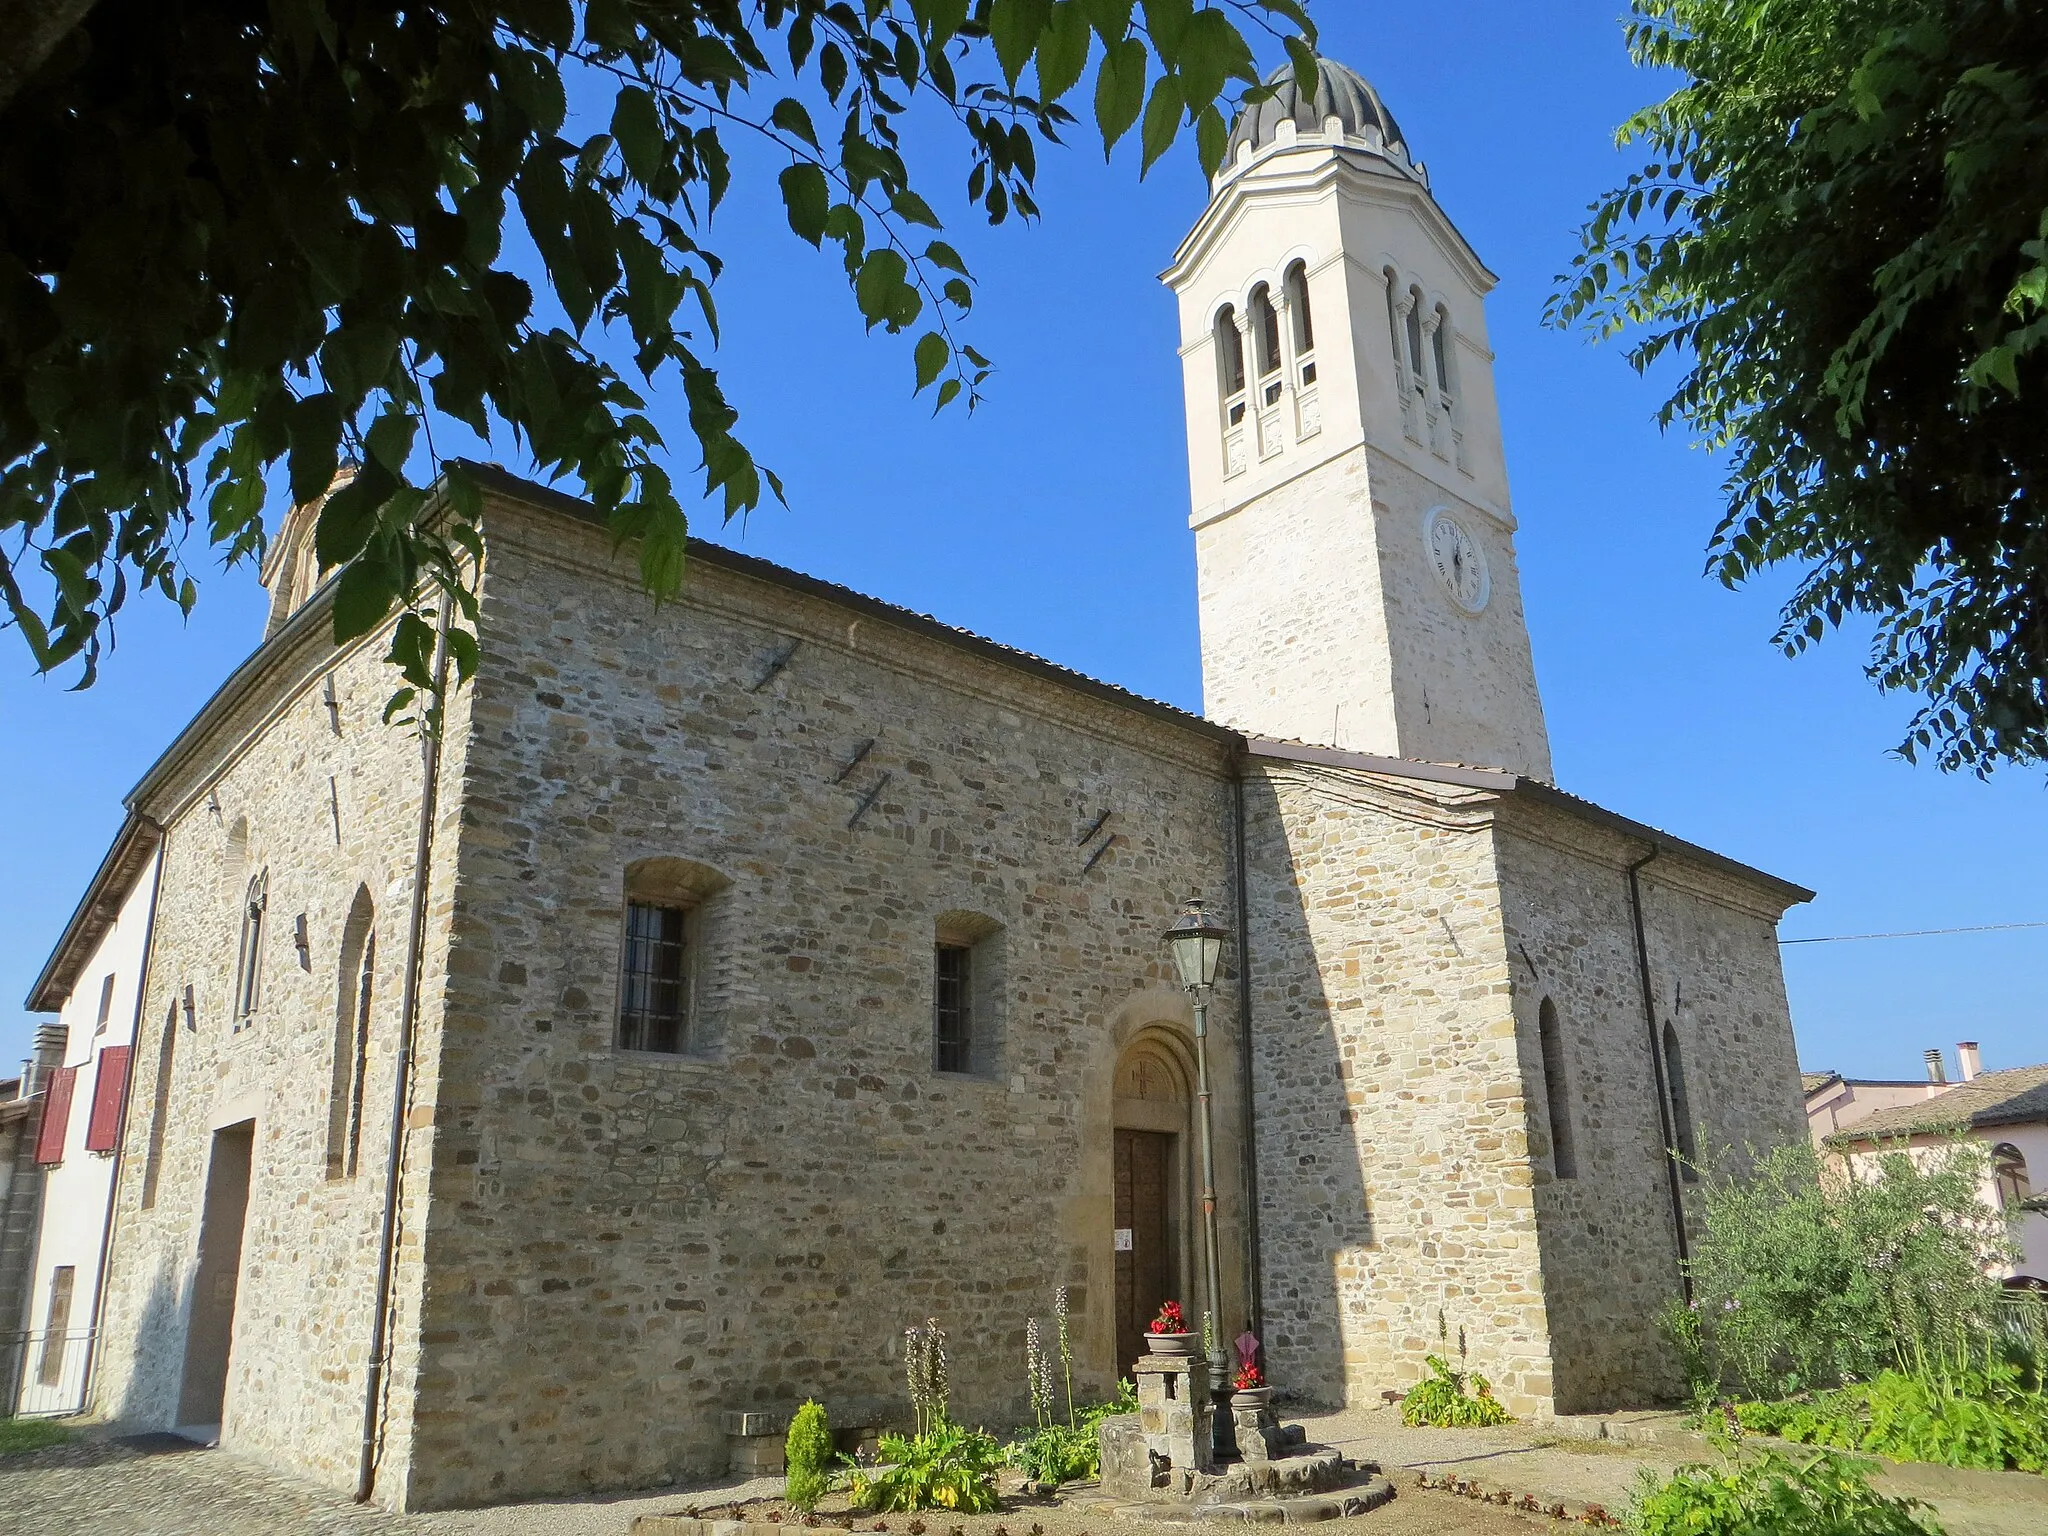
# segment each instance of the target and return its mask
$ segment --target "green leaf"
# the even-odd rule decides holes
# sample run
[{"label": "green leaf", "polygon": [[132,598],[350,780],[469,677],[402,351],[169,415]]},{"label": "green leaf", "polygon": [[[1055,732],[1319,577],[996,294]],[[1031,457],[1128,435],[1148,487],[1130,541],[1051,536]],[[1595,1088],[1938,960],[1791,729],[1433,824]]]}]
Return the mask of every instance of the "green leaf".
[{"label": "green leaf", "polygon": [[943,335],[933,330],[924,334],[916,344],[914,355],[917,381],[915,392],[920,392],[931,384],[943,372],[951,358],[951,349]]},{"label": "green leaf", "polygon": [[324,391],[295,401],[289,413],[290,450],[289,481],[293,502],[299,506],[310,502],[327,489],[336,472],[342,424],[340,404],[333,392]]},{"label": "green leaf", "polygon": [[791,230],[814,246],[820,246],[827,231],[829,208],[829,190],[824,171],[812,162],[798,162],[785,169],[780,176],[779,181]]},{"label": "green leaf", "polygon": [[1304,98],[1312,100],[1318,87],[1319,75],[1316,57],[1311,47],[1299,37],[1289,36],[1284,41],[1284,46],[1294,69],[1297,90]]},{"label": "green leaf", "polygon": [[777,101],[771,110],[770,121],[772,125],[798,138],[814,149],[820,148],[819,142],[808,112],[801,103],[792,98],[785,97]]},{"label": "green leaf", "polygon": [[1037,53],[1039,99],[1049,103],[1057,100],[1078,83],[1086,68],[1092,41],[1092,33],[1080,0],[1059,0],[1053,7]]},{"label": "green leaf", "polygon": [[989,30],[999,63],[1010,87],[1014,89],[1046,30],[1052,14],[1052,0],[992,0],[989,15]]},{"label": "green leaf", "polygon": [[856,301],[870,328],[891,318],[900,308],[899,290],[903,288],[908,265],[899,253],[892,249],[885,248],[870,253],[861,264],[854,285]]},{"label": "green leaf", "polygon": [[1179,76],[1169,74],[1161,76],[1156,82],[1145,110],[1141,136],[1142,157],[1141,177],[1173,143],[1180,122],[1183,103]]},{"label": "green leaf", "polygon": [[1106,156],[1136,121],[1144,105],[1144,89],[1149,55],[1142,42],[1130,37],[1107,48],[1098,69],[1094,106],[1097,123],[1102,136]]},{"label": "green leaf", "polygon": [[890,193],[890,203],[894,212],[908,223],[934,229],[943,227],[939,220],[922,197],[906,187]]},{"label": "green leaf", "polygon": [[970,272],[955,249],[942,240],[932,240],[926,247],[924,254],[925,259],[947,270],[970,277]]},{"label": "green leaf", "polygon": [[1192,0],[1142,0],[1147,30],[1163,64],[1171,65],[1177,60],[1185,30],[1193,14]]},{"label": "green leaf", "polygon": [[1227,150],[1229,128],[1219,110],[1212,103],[1201,110],[1196,122],[1198,155],[1205,176],[1213,176],[1221,169]]},{"label": "green leaf", "polygon": [[399,595],[397,572],[387,562],[365,556],[349,564],[337,582],[333,613],[333,634],[337,643],[343,643],[373,631],[388,614]]},{"label": "green leaf", "polygon": [[667,146],[658,109],[651,94],[638,86],[625,86],[617,95],[611,123],[611,132],[619,147],[628,171],[644,185],[653,182],[667,163]]}]

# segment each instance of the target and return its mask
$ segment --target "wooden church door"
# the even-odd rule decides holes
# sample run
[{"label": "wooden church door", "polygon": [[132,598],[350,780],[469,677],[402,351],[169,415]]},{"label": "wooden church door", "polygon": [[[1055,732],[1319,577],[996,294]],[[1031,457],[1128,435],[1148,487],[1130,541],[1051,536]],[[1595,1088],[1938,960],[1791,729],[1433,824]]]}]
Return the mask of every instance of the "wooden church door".
[{"label": "wooden church door", "polygon": [[1137,1358],[1144,1352],[1143,1335],[1163,1300],[1174,1299],[1175,1268],[1168,1208],[1175,1137],[1166,1133],[1119,1128],[1115,1131],[1114,1168],[1116,1315],[1117,1367],[1120,1375],[1130,1377]]}]

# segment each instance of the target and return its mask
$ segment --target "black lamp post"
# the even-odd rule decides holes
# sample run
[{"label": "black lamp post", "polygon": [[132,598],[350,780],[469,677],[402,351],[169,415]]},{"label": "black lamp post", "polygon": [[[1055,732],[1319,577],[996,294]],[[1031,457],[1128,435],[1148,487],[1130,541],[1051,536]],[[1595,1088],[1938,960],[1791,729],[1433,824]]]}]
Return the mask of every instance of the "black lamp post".
[{"label": "black lamp post", "polygon": [[1198,1137],[1202,1171],[1202,1197],[1207,1297],[1212,1326],[1209,1362],[1214,1389],[1222,1386],[1225,1370],[1216,1205],[1215,1171],[1211,1118],[1211,1095],[1206,1046],[1208,1005],[1227,931],[1207,916],[1200,898],[1192,895],[1165,936],[1179,979],[1193,1001],[1199,1111]]}]

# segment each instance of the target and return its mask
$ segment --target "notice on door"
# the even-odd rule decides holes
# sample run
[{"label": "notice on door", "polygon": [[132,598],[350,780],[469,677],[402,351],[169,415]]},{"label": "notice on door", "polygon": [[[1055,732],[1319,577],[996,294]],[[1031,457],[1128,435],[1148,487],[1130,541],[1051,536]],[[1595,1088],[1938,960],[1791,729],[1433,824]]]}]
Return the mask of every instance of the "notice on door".
[{"label": "notice on door", "polygon": [[1128,1252],[1133,1250],[1133,1229],[1127,1228],[1115,1229],[1113,1245],[1114,1251],[1121,1252]]}]

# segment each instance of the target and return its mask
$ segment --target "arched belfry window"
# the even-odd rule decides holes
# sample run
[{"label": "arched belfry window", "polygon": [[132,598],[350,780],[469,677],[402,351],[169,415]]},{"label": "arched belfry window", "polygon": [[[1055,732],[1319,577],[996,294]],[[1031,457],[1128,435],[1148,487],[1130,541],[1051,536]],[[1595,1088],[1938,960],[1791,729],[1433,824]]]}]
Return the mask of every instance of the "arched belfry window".
[{"label": "arched belfry window", "polygon": [[1292,328],[1298,383],[1304,388],[1316,383],[1313,326],[1305,263],[1297,261],[1288,266],[1284,283],[1286,301]]},{"label": "arched belfry window", "polygon": [[1250,301],[1250,313],[1252,320],[1252,339],[1256,357],[1262,404],[1268,406],[1276,404],[1280,398],[1282,382],[1278,376],[1281,369],[1281,338],[1278,320],[1266,285],[1261,284],[1253,290]]},{"label": "arched belfry window", "polygon": [[1554,1176],[1562,1181],[1576,1178],[1576,1157],[1567,1066],[1562,1033],[1555,1004],[1545,997],[1539,1007],[1539,1044]]},{"label": "arched belfry window", "polygon": [[1225,477],[1242,473],[1247,464],[1246,435],[1247,390],[1243,339],[1234,307],[1226,304],[1217,313],[1213,327],[1218,370],[1218,385],[1221,402]]},{"label": "arched belfry window", "polygon": [[1224,404],[1226,425],[1235,425],[1241,421],[1244,413],[1245,366],[1242,342],[1233,306],[1225,305],[1217,314],[1214,324],[1214,335],[1219,371],[1219,387]]},{"label": "arched belfry window", "polygon": [[1667,1088],[1677,1153],[1681,1156],[1681,1173],[1686,1182],[1696,1181],[1698,1154],[1693,1114],[1684,1067],[1682,1048],[1677,1033],[1669,1022],[1661,1031]]},{"label": "arched belfry window", "polygon": [[243,904],[233,1012],[238,1028],[255,1014],[260,1004],[262,959],[262,946],[267,915],[267,870],[254,876],[247,886]]}]

